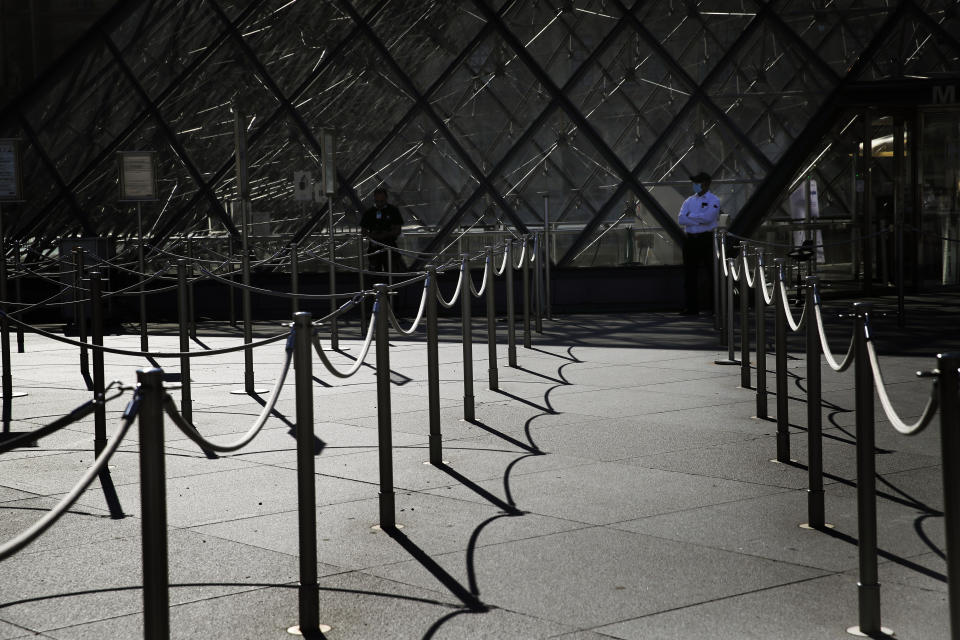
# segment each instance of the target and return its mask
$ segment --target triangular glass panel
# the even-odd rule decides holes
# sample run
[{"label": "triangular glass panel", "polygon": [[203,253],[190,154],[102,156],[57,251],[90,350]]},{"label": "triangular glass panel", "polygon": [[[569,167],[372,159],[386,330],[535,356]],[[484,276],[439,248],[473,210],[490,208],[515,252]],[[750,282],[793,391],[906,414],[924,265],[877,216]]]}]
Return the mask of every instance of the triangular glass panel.
[{"label": "triangular glass panel", "polygon": [[672,74],[669,65],[646,45],[643,39],[632,29],[627,29],[617,37],[605,51],[600,54],[569,93],[571,99],[594,129],[617,154],[628,168],[636,166],[669,123],[690,97],[690,88]]},{"label": "triangular glass panel", "polygon": [[688,75],[696,82],[701,82],[705,79],[750,22],[754,19],[756,12],[738,0],[720,0],[708,2],[699,2],[692,0],[668,0],[660,3],[645,3],[635,12],[643,25],[658,41],[667,53],[682,66]]},{"label": "triangular glass panel", "polygon": [[813,52],[817,55],[840,76],[845,75],[850,66],[868,45],[890,12],[889,3],[884,0],[843,0],[815,7],[807,0],[786,0],[777,11],[777,16],[803,40]]},{"label": "triangular glass panel", "polygon": [[528,52],[558,87],[562,87],[573,73],[592,53],[610,30],[616,26],[622,16],[616,6],[603,0],[587,0],[579,2],[565,1],[557,3],[549,2],[533,2],[517,3],[507,14],[504,19],[507,26],[520,41]]},{"label": "triangular glass panel", "polygon": [[463,46],[472,40],[485,23],[470,11],[467,3],[433,3],[429,4],[394,2],[388,4],[371,20],[370,27],[385,46],[391,56],[421,92],[426,90],[440,74],[460,53]]}]

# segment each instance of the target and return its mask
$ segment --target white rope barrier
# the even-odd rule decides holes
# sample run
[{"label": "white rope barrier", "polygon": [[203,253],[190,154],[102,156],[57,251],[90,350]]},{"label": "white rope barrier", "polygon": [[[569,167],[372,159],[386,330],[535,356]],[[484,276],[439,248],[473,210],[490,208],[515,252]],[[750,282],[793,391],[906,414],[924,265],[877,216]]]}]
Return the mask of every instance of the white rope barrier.
[{"label": "white rope barrier", "polygon": [[178,409],[173,399],[169,394],[165,395],[163,402],[164,411],[182,432],[202,449],[217,452],[231,452],[239,450],[251,442],[260,432],[274,410],[291,364],[293,355],[293,333],[292,331],[287,345],[285,360],[280,374],[262,410],[253,425],[240,439],[228,444],[216,444],[205,438],[200,434],[196,427],[184,418]]},{"label": "white rope barrier", "polygon": [[894,428],[903,435],[914,435],[920,432],[930,423],[936,412],[938,405],[938,390],[936,378],[931,387],[930,397],[918,420],[911,424],[907,424],[896,412],[888,396],[876,352],[872,342],[868,337],[866,345],[877,393],[884,412]]},{"label": "white rope barrier", "polygon": [[330,361],[325,354],[318,337],[314,335],[313,340],[314,348],[322,362],[329,372],[336,377],[343,378],[348,378],[355,374],[363,364],[369,352],[374,337],[376,321],[376,316],[379,311],[375,305],[369,321],[368,327],[364,342],[361,348],[361,352],[351,367],[345,371],[338,370]]}]

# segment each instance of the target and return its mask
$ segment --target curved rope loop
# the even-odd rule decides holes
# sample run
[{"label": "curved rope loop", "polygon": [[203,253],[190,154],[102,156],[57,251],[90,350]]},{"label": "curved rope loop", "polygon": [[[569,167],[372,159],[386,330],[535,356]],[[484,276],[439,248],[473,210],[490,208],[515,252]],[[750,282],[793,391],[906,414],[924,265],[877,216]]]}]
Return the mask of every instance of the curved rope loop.
[{"label": "curved rope loop", "polygon": [[742,253],[742,265],[741,272],[744,276],[746,280],[747,286],[750,288],[754,288],[756,279],[755,275],[751,276],[751,272],[755,270],[750,269],[745,249]]},{"label": "curved rope loop", "polygon": [[400,325],[393,310],[392,305],[388,305],[389,319],[395,330],[405,335],[413,335],[422,319],[425,310],[429,289],[429,285],[430,281],[429,276],[424,281],[424,285],[419,306],[418,312],[409,329],[403,329]]},{"label": "curved rope loop", "polygon": [[814,306],[815,319],[821,345],[821,349],[827,363],[833,371],[842,372],[846,370],[854,362],[855,340],[855,336],[851,336],[850,343],[843,360],[838,364],[828,344],[823,323],[821,306],[818,299]]},{"label": "curved rope loop", "polygon": [[500,267],[495,270],[495,274],[497,277],[502,276],[505,272],[507,265],[510,260],[510,243],[505,243],[503,254],[503,259],[502,259]]},{"label": "curved rope loop", "polygon": [[328,371],[337,378],[348,378],[355,374],[363,364],[369,352],[374,337],[377,314],[379,311],[378,306],[375,302],[369,321],[367,332],[360,353],[350,368],[345,371],[338,370],[328,359],[316,334],[313,337],[313,342],[314,348],[320,359]]},{"label": "curved rope loop", "polygon": [[911,424],[905,423],[895,410],[886,391],[885,384],[876,352],[868,333],[866,348],[869,358],[876,390],[883,410],[893,427],[900,433],[904,435],[914,435],[921,432],[931,421],[938,407],[938,380],[934,379],[931,389],[930,396],[918,420]]},{"label": "curved rope loop", "polygon": [[733,258],[729,259],[728,258],[729,264],[728,270],[734,282],[739,282],[742,272],[742,268],[738,271],[737,267],[737,263],[736,259]]},{"label": "curved rope loop", "polygon": [[727,262],[726,249],[725,242],[721,238],[720,247],[720,254],[719,256],[722,267],[724,277],[729,277],[729,271]]},{"label": "curved rope loop", "polygon": [[775,292],[776,284],[770,287],[768,293],[768,285],[766,281],[765,270],[762,265],[758,265],[760,285],[762,288],[764,303],[769,306],[773,304]]},{"label": "curved rope loop", "polygon": [[491,264],[490,260],[486,260],[481,284],[479,291],[474,285],[472,276],[468,278],[471,291],[475,297],[479,298],[485,293],[491,269]]},{"label": "curved rope loop", "polygon": [[295,328],[290,333],[287,343],[285,360],[280,373],[268,398],[255,422],[241,438],[229,444],[217,444],[203,437],[192,423],[186,420],[178,409],[174,400],[169,394],[165,394],[163,401],[163,407],[166,414],[183,433],[203,450],[224,453],[236,451],[250,443],[260,432],[275,408],[281,390],[285,382],[292,360]]},{"label": "curved rope loop", "polygon": [[783,304],[784,311],[788,325],[793,332],[798,332],[805,323],[807,314],[807,305],[804,304],[799,321],[794,321],[792,311],[789,304],[785,284],[783,280],[779,280],[778,286]]},{"label": "curved rope loop", "polygon": [[462,286],[464,281],[465,271],[463,262],[461,264],[460,273],[455,290],[449,302],[444,299],[438,287],[437,288],[437,297],[439,302],[446,308],[451,308],[455,304],[461,293]]},{"label": "curved rope loop", "polygon": [[33,542],[60,518],[79,498],[107,465],[112,456],[116,451],[126,435],[139,410],[140,402],[139,390],[137,390],[124,412],[120,425],[113,437],[108,440],[108,444],[96,459],[93,464],[83,475],[74,487],[49,511],[31,526],[7,542],[0,546],[0,560],[6,559]]},{"label": "curved rope loop", "polygon": [[512,267],[516,270],[521,268],[526,257],[527,250],[527,246],[528,242],[525,239],[521,241],[522,247],[521,254],[517,263]]}]

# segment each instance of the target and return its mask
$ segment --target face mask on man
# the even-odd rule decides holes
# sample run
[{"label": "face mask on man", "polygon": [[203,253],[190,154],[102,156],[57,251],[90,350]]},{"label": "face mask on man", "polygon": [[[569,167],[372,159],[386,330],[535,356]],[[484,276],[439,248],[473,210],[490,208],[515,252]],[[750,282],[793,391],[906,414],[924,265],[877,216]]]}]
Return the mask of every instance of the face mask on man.
[{"label": "face mask on man", "polygon": [[699,183],[693,183],[693,188],[694,194],[699,194],[702,189],[702,185]]}]

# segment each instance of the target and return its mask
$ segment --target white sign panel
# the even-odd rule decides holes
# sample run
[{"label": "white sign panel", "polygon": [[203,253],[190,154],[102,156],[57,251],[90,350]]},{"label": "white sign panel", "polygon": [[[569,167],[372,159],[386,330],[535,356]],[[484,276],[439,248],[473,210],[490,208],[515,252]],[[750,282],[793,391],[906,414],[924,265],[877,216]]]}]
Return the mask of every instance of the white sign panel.
[{"label": "white sign panel", "polygon": [[321,133],[321,142],[322,161],[321,163],[323,192],[329,195],[336,194],[336,181],[334,133],[330,130],[323,130]]},{"label": "white sign panel", "polygon": [[295,171],[293,175],[294,197],[294,201],[311,201],[313,198],[313,186],[312,173],[308,171]]},{"label": "white sign panel", "polygon": [[0,201],[17,201],[22,199],[21,188],[20,140],[0,139]]},{"label": "white sign panel", "polygon": [[156,163],[156,152],[119,152],[120,164],[120,185],[121,193],[119,198],[123,201],[152,201],[158,199],[157,188]]}]

